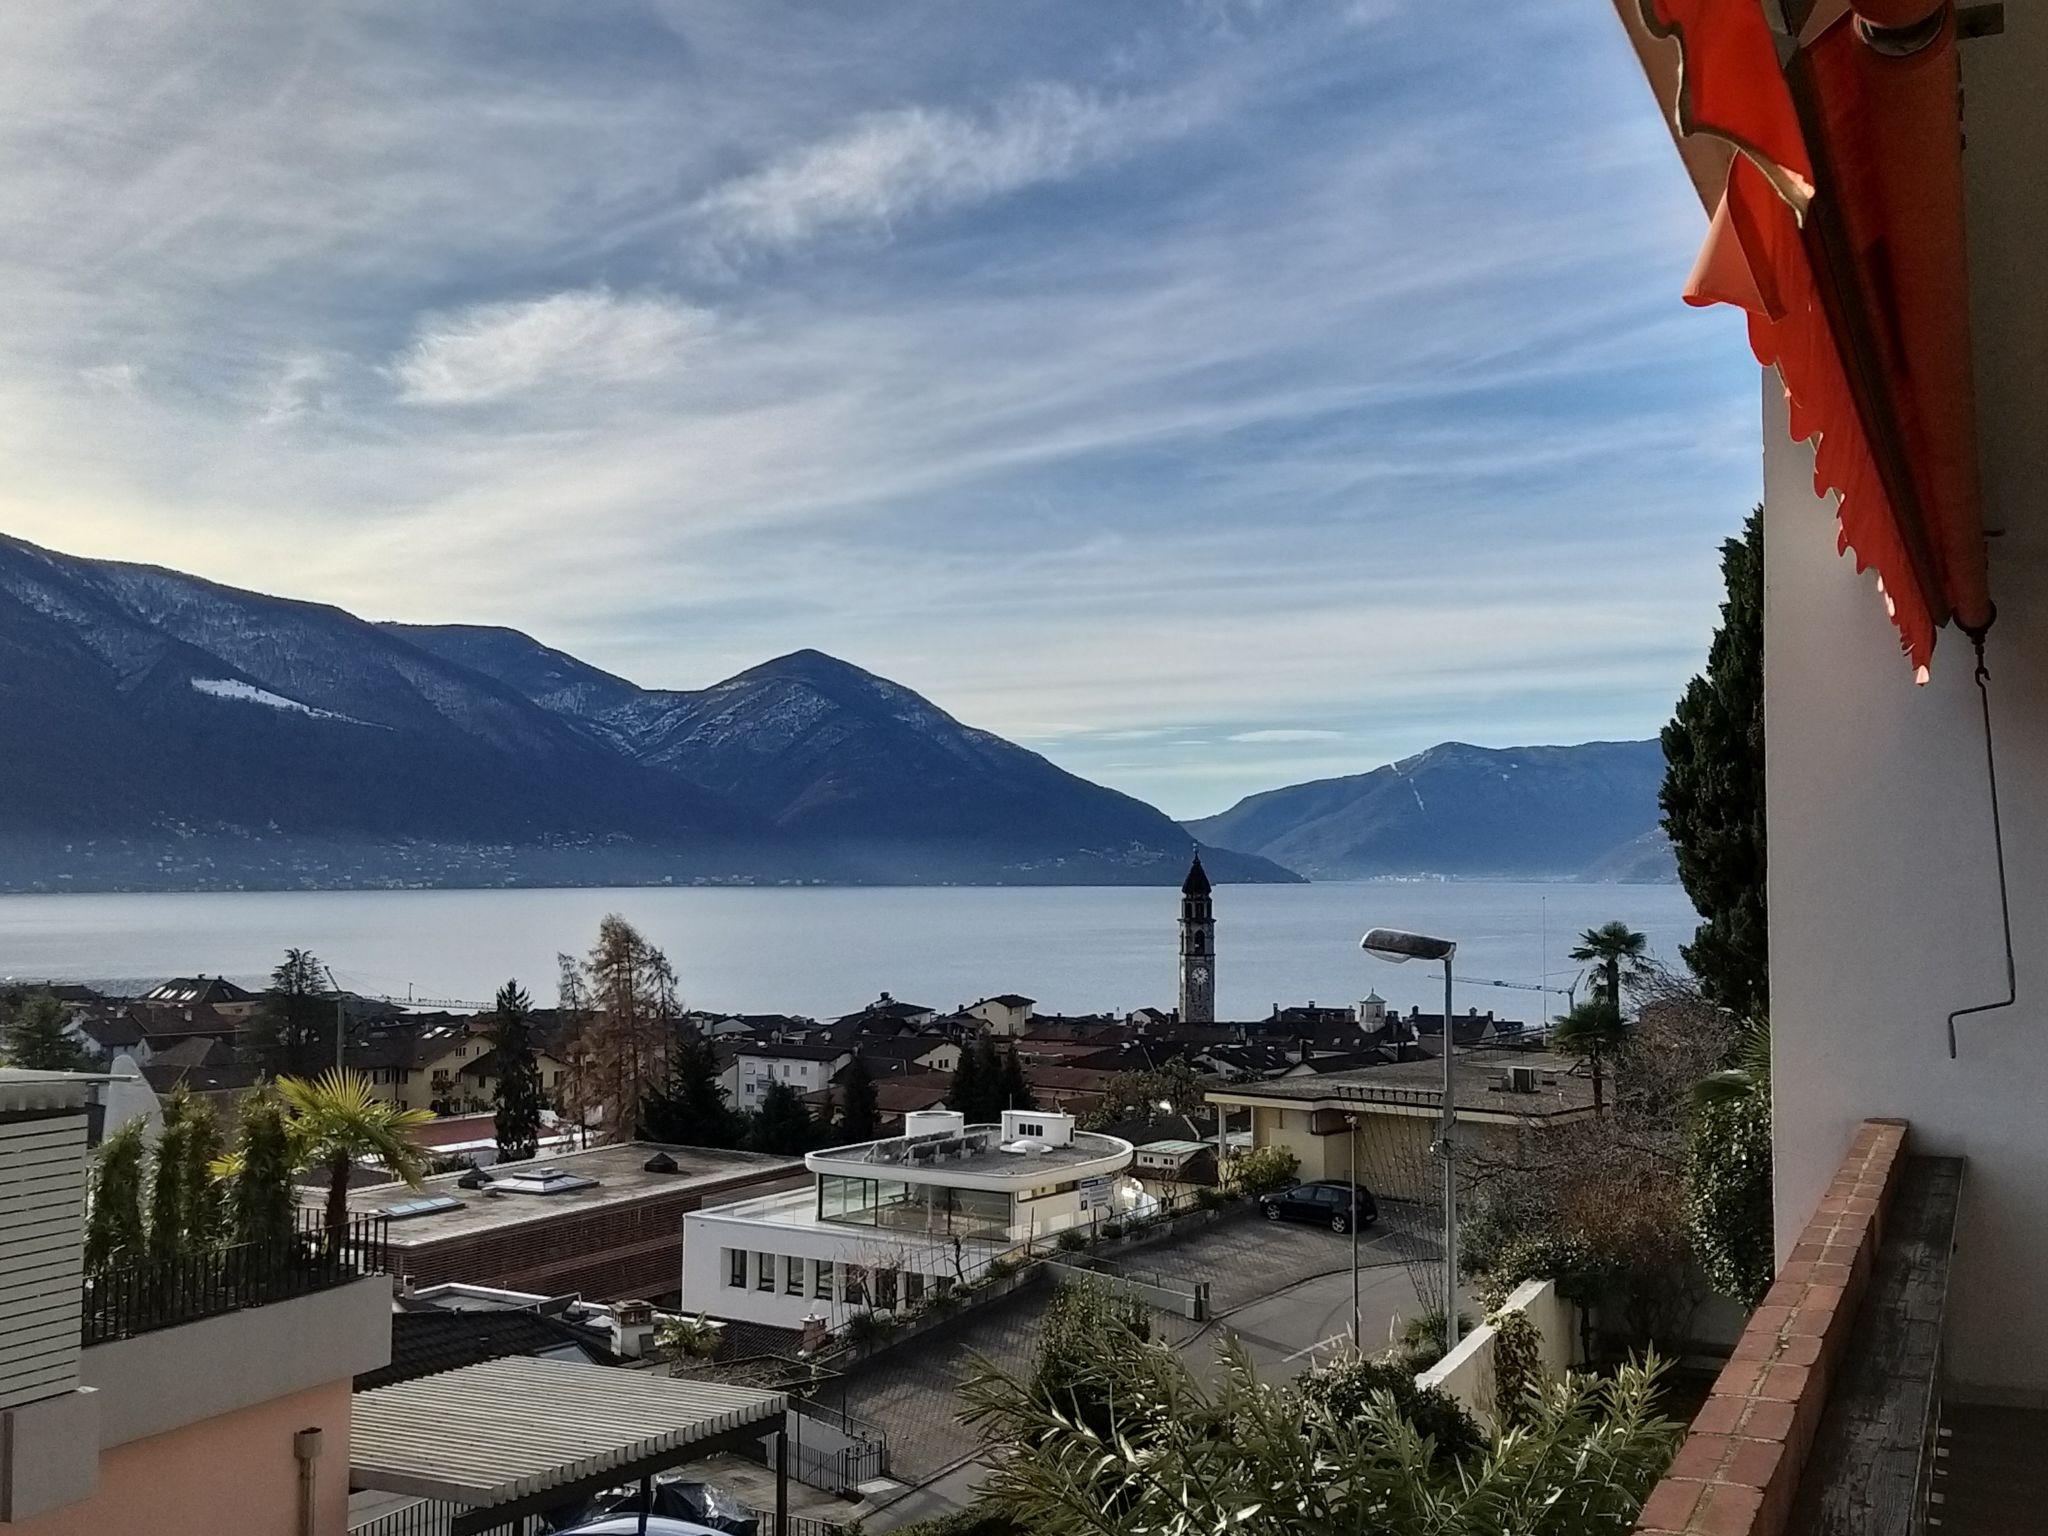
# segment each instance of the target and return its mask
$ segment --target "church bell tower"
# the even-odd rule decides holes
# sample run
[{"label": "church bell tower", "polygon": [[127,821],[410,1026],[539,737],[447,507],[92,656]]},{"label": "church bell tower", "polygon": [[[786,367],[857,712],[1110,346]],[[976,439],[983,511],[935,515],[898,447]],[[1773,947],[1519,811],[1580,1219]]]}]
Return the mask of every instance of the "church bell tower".
[{"label": "church bell tower", "polygon": [[1215,1019],[1215,928],[1210,883],[1197,851],[1183,884],[1179,925],[1180,943],[1179,1014],[1183,1023],[1212,1023]]}]

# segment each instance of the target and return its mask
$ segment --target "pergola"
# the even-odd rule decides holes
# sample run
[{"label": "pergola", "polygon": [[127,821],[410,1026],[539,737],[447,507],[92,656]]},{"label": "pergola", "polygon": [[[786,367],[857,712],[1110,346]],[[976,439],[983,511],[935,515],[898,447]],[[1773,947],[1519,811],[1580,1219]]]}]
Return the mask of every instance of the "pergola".
[{"label": "pergola", "polygon": [[449,1526],[450,1536],[473,1536],[623,1484],[640,1482],[681,1463],[743,1446],[779,1430],[787,1401],[783,1394],[668,1377],[644,1371],[557,1360],[517,1357],[489,1361],[360,1393],[352,1400],[351,1486],[430,1499],[462,1507]]}]

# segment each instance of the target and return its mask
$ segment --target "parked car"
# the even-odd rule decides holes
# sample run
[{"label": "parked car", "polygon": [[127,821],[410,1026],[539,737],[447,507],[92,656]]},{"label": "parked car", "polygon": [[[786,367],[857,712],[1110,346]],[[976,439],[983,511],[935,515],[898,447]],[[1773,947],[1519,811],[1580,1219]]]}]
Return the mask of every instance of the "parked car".
[{"label": "parked car", "polygon": [[1265,1218],[1274,1221],[1289,1219],[1327,1225],[1333,1232],[1346,1233],[1351,1230],[1355,1214],[1360,1227],[1369,1227],[1377,1220],[1377,1207],[1371,1192],[1363,1186],[1339,1180],[1319,1180],[1301,1183],[1287,1190],[1258,1197]]}]

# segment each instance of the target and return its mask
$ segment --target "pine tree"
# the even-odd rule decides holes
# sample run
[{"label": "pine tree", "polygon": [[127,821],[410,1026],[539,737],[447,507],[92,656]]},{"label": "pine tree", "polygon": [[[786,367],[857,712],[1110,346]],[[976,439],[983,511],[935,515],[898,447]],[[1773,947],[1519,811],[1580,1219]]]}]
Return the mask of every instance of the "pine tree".
[{"label": "pine tree", "polygon": [[793,1086],[777,1079],[769,1083],[758,1108],[752,1129],[752,1143],[755,1150],[793,1156],[809,1150],[816,1142],[817,1124]]},{"label": "pine tree", "polygon": [[12,1066],[37,1071],[86,1071],[92,1066],[91,1057],[67,1031],[65,1010],[61,1002],[47,989],[17,999],[4,1015],[6,1025],[0,1035],[6,1061]]},{"label": "pine tree", "polygon": [[1013,1041],[1007,1048],[1003,1057],[1000,1081],[1001,1108],[1015,1110],[1035,1110],[1037,1106]]},{"label": "pine tree", "polygon": [[102,1272],[111,1264],[140,1258],[146,1250],[146,1232],[143,1216],[144,1156],[143,1121],[134,1119],[107,1136],[95,1152],[91,1176],[91,1201],[85,1245],[85,1264],[88,1275]]},{"label": "pine tree", "polygon": [[872,1140],[878,1132],[880,1116],[875,1082],[862,1057],[857,1052],[840,1081],[840,1104],[836,1128],[838,1136],[847,1144]]},{"label": "pine tree", "polygon": [[311,951],[293,946],[273,971],[271,981],[247,1034],[267,1070],[274,1075],[302,1075],[318,1069],[324,1059],[331,1059],[335,1001],[325,987],[321,964]]},{"label": "pine tree", "polygon": [[1660,736],[1668,766],[1660,794],[1665,828],[1675,848],[1680,882],[1704,921],[1681,955],[1709,998],[1745,1017],[1763,1017],[1768,1006],[1763,680],[1763,560],[1760,507],[1746,519],[1742,536],[1722,544],[1722,565],[1727,594],[1703,674],[1692,679]]},{"label": "pine tree", "polygon": [[233,1240],[268,1253],[280,1252],[294,1229],[293,1154],[285,1113],[276,1098],[267,1092],[244,1106],[236,1140],[235,1170],[230,1188],[229,1215]]},{"label": "pine tree", "polygon": [[499,1162],[526,1161],[537,1155],[545,1099],[532,1038],[530,997],[516,981],[508,981],[495,995],[495,1021],[490,1035],[497,1057],[494,1128]]},{"label": "pine tree", "polygon": [[741,1138],[741,1128],[719,1081],[719,1066],[713,1043],[694,1027],[679,1030],[672,1050],[669,1075],[663,1085],[648,1097],[642,1108],[640,1134],[645,1140],[717,1148],[734,1147]]},{"label": "pine tree", "polygon": [[985,1111],[988,1098],[988,1080],[986,1070],[985,1038],[963,1044],[950,1083],[946,1101],[948,1107],[963,1115],[969,1124],[986,1123]]},{"label": "pine tree", "polygon": [[587,1130],[595,1124],[608,1141],[630,1137],[648,1100],[670,1076],[672,1051],[680,1011],[674,971],[664,954],[623,918],[613,913],[602,918],[597,942],[583,961],[561,956],[561,1007],[578,1024],[571,1046],[573,1067],[561,1108]]}]

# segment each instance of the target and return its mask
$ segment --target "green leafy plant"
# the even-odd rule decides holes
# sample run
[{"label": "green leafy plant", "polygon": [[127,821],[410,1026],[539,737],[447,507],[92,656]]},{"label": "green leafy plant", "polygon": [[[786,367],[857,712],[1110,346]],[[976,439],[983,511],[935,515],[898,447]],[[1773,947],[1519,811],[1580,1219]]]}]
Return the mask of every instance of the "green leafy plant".
[{"label": "green leafy plant", "polygon": [[88,1274],[99,1274],[115,1263],[140,1258],[146,1249],[146,1230],[143,1214],[145,1144],[140,1120],[129,1122],[107,1136],[94,1153],[90,1179],[90,1207],[85,1246],[85,1266]]},{"label": "green leafy plant", "polygon": [[1291,1150],[1275,1145],[1267,1145],[1241,1154],[1230,1162],[1227,1175],[1231,1186],[1238,1193],[1253,1196],[1274,1192],[1289,1187],[1297,1180],[1300,1159]]},{"label": "green leafy plant", "polygon": [[714,1324],[704,1312],[694,1318],[679,1316],[663,1318],[657,1325],[655,1336],[657,1344],[677,1359],[708,1359],[717,1354],[724,1342],[725,1331],[722,1325]]},{"label": "green leafy plant", "polygon": [[1099,1236],[1106,1240],[1115,1240],[1120,1238],[1124,1235],[1125,1229],[1124,1223],[1119,1220],[1112,1218],[1101,1223],[1099,1229]]},{"label": "green leafy plant", "polygon": [[990,1260],[984,1267],[982,1273],[984,1278],[991,1283],[1008,1279],[1018,1271],[1019,1266],[1016,1261],[1004,1256],[999,1256]]},{"label": "green leafy plant", "polygon": [[1087,1246],[1088,1238],[1084,1229],[1076,1227],[1069,1227],[1058,1234],[1055,1240],[1055,1246],[1059,1251],[1071,1253],[1080,1251]]},{"label": "green leafy plant", "polygon": [[1220,1210],[1229,1203],[1228,1198],[1222,1190],[1213,1186],[1206,1185],[1197,1187],[1194,1196],[1194,1203],[1197,1208],[1206,1211]]},{"label": "green leafy plant", "polygon": [[1686,1173],[1686,1212],[1692,1245],[1713,1287],[1747,1307],[1755,1307],[1769,1287],[1773,1273],[1772,1139],[1768,1098],[1759,1095],[1707,1102],[1694,1111]]},{"label": "green leafy plant", "polygon": [[857,1348],[870,1348],[884,1341],[895,1329],[896,1321],[888,1315],[871,1310],[865,1310],[851,1315],[842,1327],[847,1341]]},{"label": "green leafy plant", "polygon": [[1618,1536],[1631,1528],[1645,1496],[1668,1464],[1681,1428],[1655,1413],[1657,1364],[1626,1365],[1608,1378],[1574,1376],[1544,1391],[1523,1428],[1452,1459],[1402,1413],[1391,1391],[1370,1391],[1356,1412],[1339,1412],[1300,1389],[1262,1382],[1241,1345],[1226,1345],[1219,1370],[1204,1379],[1177,1350],[1105,1321],[1084,1319],[1058,1349],[1059,1373],[1024,1375],[984,1363],[965,1388],[967,1418],[998,1445],[979,1505],[1037,1536],[1095,1536],[1115,1532],[1257,1532],[1259,1536],[1319,1536],[1336,1531],[1406,1536],[1464,1536],[1482,1532],[1534,1536]]},{"label": "green leafy plant", "polygon": [[1440,1389],[1420,1387],[1415,1373],[1404,1359],[1373,1359],[1352,1352],[1302,1374],[1297,1383],[1305,1402],[1330,1414],[1337,1422],[1348,1423],[1365,1416],[1378,1396],[1390,1398],[1399,1415],[1429,1441],[1437,1458],[1459,1459],[1480,1449],[1487,1439],[1479,1424],[1457,1399]]},{"label": "green leafy plant", "polygon": [[1494,1405],[1497,1422],[1504,1428],[1522,1426],[1540,1399],[1544,1382],[1540,1332],[1526,1312],[1509,1308],[1494,1311],[1487,1319],[1495,1334],[1493,1353]]}]

